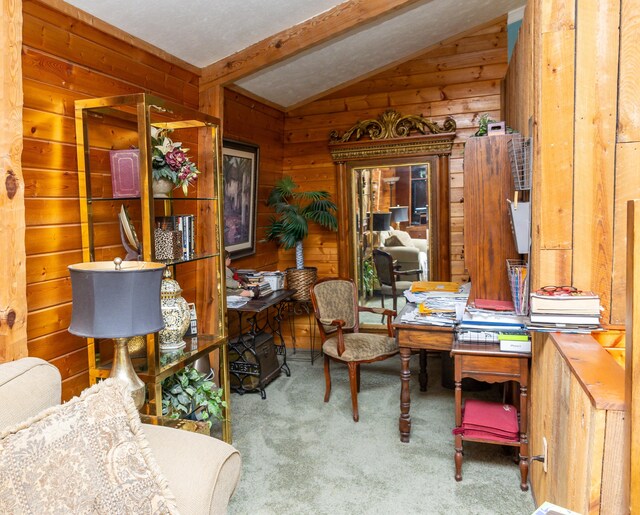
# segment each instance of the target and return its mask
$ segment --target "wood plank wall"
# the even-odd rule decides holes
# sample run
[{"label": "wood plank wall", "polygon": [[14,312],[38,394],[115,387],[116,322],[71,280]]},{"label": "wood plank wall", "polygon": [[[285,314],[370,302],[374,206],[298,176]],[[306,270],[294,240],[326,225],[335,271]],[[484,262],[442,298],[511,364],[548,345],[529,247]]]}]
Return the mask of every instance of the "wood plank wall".
[{"label": "wood plank wall", "polygon": [[0,362],[10,361],[27,355],[27,305],[24,287],[26,274],[25,257],[24,183],[21,161],[22,147],[22,107],[23,101],[22,86],[21,45],[22,21],[21,2],[13,0],[1,0],[0,5],[0,42],[2,50],[0,57],[0,119],[2,123],[0,134],[0,171],[2,178],[0,189],[0,232],[3,236],[3,250],[0,259],[0,276],[6,284],[0,291]]},{"label": "wood plank wall", "polygon": [[63,379],[63,399],[69,399],[88,385],[86,341],[67,332],[71,314],[71,290],[67,265],[82,261],[74,123],[74,100],[78,99],[147,91],[194,108],[198,107],[198,74],[167,61],[73,17],[55,10],[40,2],[25,0],[23,4],[24,23],[22,57],[24,91],[23,162],[25,183],[28,329],[28,355],[44,358],[60,368]]},{"label": "wood plank wall", "polygon": [[[579,288],[595,290],[602,298],[604,322],[616,325],[625,323],[626,200],[640,197],[640,175],[636,167],[640,156],[640,99],[637,82],[640,33],[640,4],[632,0],[595,0],[591,2],[570,2],[562,0],[530,0],[506,79],[505,105],[506,121],[526,134],[531,117],[534,140],[532,238],[532,289],[548,284],[573,284]],[[544,418],[544,414],[553,413],[556,395],[543,396],[551,374],[536,357],[545,340],[537,335],[534,341],[532,408],[530,440],[532,454],[540,454],[545,427],[558,422]],[[553,482],[561,481],[575,469],[572,463],[556,474],[545,474],[534,463],[530,480],[538,501],[549,500],[570,508],[582,506],[577,498],[543,497]],[[589,506],[589,512],[598,512],[599,506]]]},{"label": "wood plank wall", "polygon": [[[527,134],[529,117],[534,119],[533,268],[533,286],[562,283],[593,290],[601,295],[605,322],[621,326],[625,322],[626,201],[640,196],[640,178],[636,164],[640,156],[640,104],[636,77],[638,72],[637,46],[640,39],[640,5],[629,0],[604,0],[574,3],[557,0],[552,2],[529,2],[527,12],[506,78],[506,118],[510,124]],[[563,191],[562,202],[557,199],[558,191]]]},{"label": "wood plank wall", "polygon": [[[224,90],[224,138],[259,145],[258,191],[256,223],[256,250],[255,254],[234,260],[231,266],[235,268],[253,268],[259,270],[284,270],[279,262],[278,246],[273,242],[265,242],[265,228],[273,211],[266,204],[271,189],[282,176],[282,171],[284,128],[284,113],[276,109],[236,92]],[[238,333],[236,317],[228,321],[231,337]]]},{"label": "wood plank wall", "polygon": [[[476,130],[480,114],[489,113],[493,119],[500,119],[501,95],[500,83],[507,69],[507,45],[506,18],[501,18],[461,37],[453,38],[427,51],[423,55],[286,113],[285,128],[284,173],[290,175],[306,189],[326,189],[336,196],[336,173],[328,149],[328,135],[330,130],[344,131],[360,120],[375,118],[389,107],[403,114],[421,114],[441,123],[447,116],[452,116],[459,126],[451,161],[451,267],[453,280],[466,280],[463,258],[463,206],[462,202],[463,176],[462,160],[464,143]],[[305,246],[305,263],[310,266],[318,266],[319,276],[336,275],[338,270],[337,242],[335,234],[315,228]],[[281,266],[291,266],[294,262],[294,252],[282,253]]]}]

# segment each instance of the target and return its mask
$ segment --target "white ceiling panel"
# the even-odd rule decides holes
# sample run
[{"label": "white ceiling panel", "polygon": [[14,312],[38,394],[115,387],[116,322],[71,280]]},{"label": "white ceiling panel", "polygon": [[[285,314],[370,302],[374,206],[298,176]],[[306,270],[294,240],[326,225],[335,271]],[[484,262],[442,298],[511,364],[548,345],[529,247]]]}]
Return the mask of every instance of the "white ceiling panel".
[{"label": "white ceiling panel", "polygon": [[341,0],[163,0],[146,1],[125,0],[67,0],[68,3],[195,66],[204,67],[285,29],[311,18],[340,4]]},{"label": "white ceiling panel", "polygon": [[[241,79],[235,83],[250,93],[285,108],[295,105],[404,59],[446,39],[520,8],[526,4],[526,0],[423,0],[403,10],[395,11],[391,14]],[[67,0],[74,6],[197,67],[205,67],[343,3],[337,0],[198,0],[139,2],[128,0]]]}]

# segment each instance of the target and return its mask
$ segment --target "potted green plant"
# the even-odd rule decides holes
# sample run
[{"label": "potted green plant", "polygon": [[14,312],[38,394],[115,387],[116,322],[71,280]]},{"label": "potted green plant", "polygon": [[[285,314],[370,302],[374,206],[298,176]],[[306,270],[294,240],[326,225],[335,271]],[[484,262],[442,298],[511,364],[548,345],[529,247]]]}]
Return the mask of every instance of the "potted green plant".
[{"label": "potted green plant", "polygon": [[222,399],[223,389],[217,387],[211,379],[211,374],[207,375],[190,366],[187,366],[162,381],[162,414],[170,418],[187,418],[208,421],[211,426],[211,419],[224,420],[222,409],[226,407],[226,402]]},{"label": "potted green plant", "polygon": [[275,215],[271,216],[267,227],[266,237],[267,241],[276,241],[286,250],[296,247],[296,268],[287,269],[287,280],[289,288],[295,287],[298,291],[294,298],[300,300],[308,300],[308,287],[314,282],[317,271],[314,267],[304,268],[303,241],[308,235],[309,229],[308,223],[312,221],[332,231],[337,230],[338,224],[335,214],[338,208],[327,191],[297,191],[298,186],[291,177],[285,176],[275,184],[266,203],[275,210]]}]

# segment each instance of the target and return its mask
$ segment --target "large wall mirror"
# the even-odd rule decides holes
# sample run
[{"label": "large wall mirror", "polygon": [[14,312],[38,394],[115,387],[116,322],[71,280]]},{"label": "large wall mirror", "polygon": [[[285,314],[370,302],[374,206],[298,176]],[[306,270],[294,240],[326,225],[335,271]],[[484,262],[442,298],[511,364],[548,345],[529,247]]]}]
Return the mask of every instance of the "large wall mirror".
[{"label": "large wall mirror", "polygon": [[[400,310],[404,303],[402,292],[408,281],[417,280],[450,280],[449,201],[449,158],[455,133],[455,120],[448,118],[442,127],[420,116],[402,116],[394,111],[386,111],[377,119],[360,122],[342,135],[333,132],[330,137],[330,150],[338,172],[339,244],[339,271],[341,276],[353,278],[357,283],[361,304],[379,307],[383,305]],[[379,324],[382,317],[365,314],[360,321],[365,324]],[[390,274],[396,279],[395,303],[393,290]],[[394,274],[387,272],[389,263],[393,270],[407,273]]]}]

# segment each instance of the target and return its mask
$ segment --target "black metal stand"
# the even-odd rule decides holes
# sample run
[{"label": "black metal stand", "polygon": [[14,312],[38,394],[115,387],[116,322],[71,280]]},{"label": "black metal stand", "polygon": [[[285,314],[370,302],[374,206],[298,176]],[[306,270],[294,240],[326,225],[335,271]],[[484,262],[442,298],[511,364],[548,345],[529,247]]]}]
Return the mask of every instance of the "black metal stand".
[{"label": "black metal stand", "polygon": [[[283,372],[289,377],[291,373],[287,361],[287,352],[281,328],[284,302],[290,295],[276,292],[264,298],[251,301],[241,308],[228,309],[229,312],[235,311],[238,316],[238,322],[239,336],[229,340],[229,367],[232,390],[241,394],[254,391],[259,391],[262,399],[266,399],[266,393],[264,387]],[[248,331],[243,331],[243,317],[245,313],[249,315],[246,321],[249,326]],[[276,307],[276,314],[270,319],[269,312],[270,307]],[[258,320],[258,315],[265,310],[264,320]],[[280,363],[277,356],[282,356],[282,363]]]},{"label": "black metal stand", "polygon": [[[287,301],[287,313],[292,341],[292,356],[289,357],[290,361],[309,361],[313,365],[315,358],[321,356],[321,350],[315,350],[316,327],[314,314],[312,305],[310,301],[301,301],[292,299]],[[295,319],[299,316],[306,315],[308,323],[310,340],[310,347],[309,358],[297,355],[297,342],[295,328]]]}]

